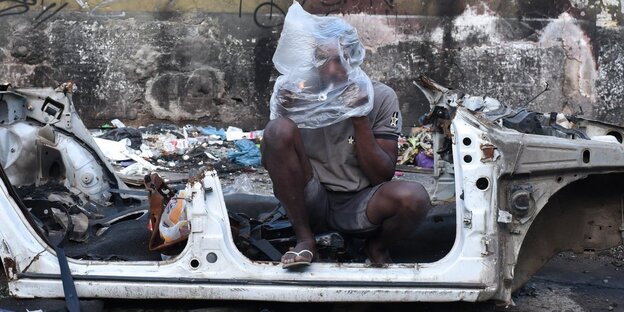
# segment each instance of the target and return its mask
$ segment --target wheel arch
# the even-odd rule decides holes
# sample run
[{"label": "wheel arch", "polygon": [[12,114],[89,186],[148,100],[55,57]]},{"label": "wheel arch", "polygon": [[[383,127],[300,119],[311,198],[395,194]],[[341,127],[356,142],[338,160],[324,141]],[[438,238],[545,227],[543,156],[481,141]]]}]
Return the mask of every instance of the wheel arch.
[{"label": "wheel arch", "polygon": [[570,183],[555,193],[538,213],[532,222],[521,244],[514,269],[512,288],[513,292],[521,287],[545,264],[555,255],[564,251],[572,251],[578,253],[588,250],[602,250],[622,245],[624,238],[622,228],[624,224],[623,216],[624,206],[624,190],[620,186],[624,178],[624,173],[612,173],[590,175],[583,179]]}]

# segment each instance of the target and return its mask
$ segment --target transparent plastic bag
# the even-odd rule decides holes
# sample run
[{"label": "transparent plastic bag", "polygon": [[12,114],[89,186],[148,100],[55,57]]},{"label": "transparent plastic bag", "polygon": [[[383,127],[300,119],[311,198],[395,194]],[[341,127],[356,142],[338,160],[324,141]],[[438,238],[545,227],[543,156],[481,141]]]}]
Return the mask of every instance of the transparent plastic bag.
[{"label": "transparent plastic bag", "polygon": [[271,119],[282,116],[290,118],[301,128],[321,128],[352,117],[367,115],[373,108],[373,87],[370,79],[360,68],[366,53],[358,37],[356,29],[338,17],[315,16],[308,13],[295,1],[288,11],[276,51],[273,57],[273,62],[278,71],[282,74],[276,81],[270,103]]}]

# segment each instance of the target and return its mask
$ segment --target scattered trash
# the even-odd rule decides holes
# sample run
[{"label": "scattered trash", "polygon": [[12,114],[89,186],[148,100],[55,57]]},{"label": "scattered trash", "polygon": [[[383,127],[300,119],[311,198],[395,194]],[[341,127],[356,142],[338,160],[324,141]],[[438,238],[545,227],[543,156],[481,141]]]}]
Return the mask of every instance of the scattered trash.
[{"label": "scattered trash", "polygon": [[432,150],[430,149],[426,151],[421,151],[417,154],[416,158],[416,162],[419,167],[426,168],[433,168],[434,164],[434,162],[432,156]]},{"label": "scattered trash", "polygon": [[164,242],[168,243],[185,238],[187,238],[190,232],[190,224],[187,218],[185,192],[180,190],[170,201],[165,208],[162,214],[159,225],[160,235]]},{"label": "scattered trash", "polygon": [[119,141],[115,141],[98,138],[94,138],[95,142],[103,153],[105,157],[112,161],[122,161],[130,159],[130,158],[126,152],[127,148],[130,143],[129,139],[124,139]]},{"label": "scattered trash", "polygon": [[207,127],[203,127],[199,128],[204,135],[210,136],[214,136],[221,140],[225,140],[227,136],[225,130],[222,128],[218,130],[214,127],[213,126],[209,126]]},{"label": "scattered trash", "polygon": [[261,154],[259,149],[254,142],[246,139],[242,139],[235,142],[235,146],[239,150],[228,153],[228,158],[232,161],[240,165],[249,166],[261,166]]},{"label": "scattered trash", "polygon": [[139,163],[135,163],[130,165],[119,171],[120,174],[124,176],[142,176],[151,172],[150,171],[144,166]]},{"label": "scattered trash", "polygon": [[119,127],[116,129],[114,129],[102,135],[100,138],[115,141],[120,141],[124,139],[130,139],[130,147],[134,149],[140,149],[142,142],[143,137],[141,132],[137,129],[128,127]]},{"label": "scattered trash", "polygon": [[231,185],[227,186],[228,187],[223,188],[223,193],[226,194],[240,193],[251,194],[255,193],[254,188],[250,179],[246,173],[236,177]]},{"label": "scattered trash", "polygon": [[117,128],[122,128],[126,127],[125,124],[118,119],[113,119],[111,122],[111,124]]},{"label": "scattered trash", "polygon": [[205,152],[206,155],[211,159],[217,161],[219,161],[219,158],[218,158],[212,154],[208,152]]},{"label": "scattered trash", "polygon": [[233,127],[229,126],[226,132],[226,137],[227,141],[235,141],[240,140],[244,138],[244,133],[242,129],[235,127]]},{"label": "scattered trash", "polygon": [[426,127],[418,127],[413,128],[408,138],[401,137],[398,142],[399,146],[399,158],[397,163],[401,165],[414,165],[423,168],[433,168],[433,144],[430,129]]}]

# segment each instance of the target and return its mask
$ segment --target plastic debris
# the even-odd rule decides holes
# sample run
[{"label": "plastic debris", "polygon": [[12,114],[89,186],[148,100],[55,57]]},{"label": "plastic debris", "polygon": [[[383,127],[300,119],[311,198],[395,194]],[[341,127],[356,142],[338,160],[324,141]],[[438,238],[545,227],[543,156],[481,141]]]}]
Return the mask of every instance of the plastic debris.
[{"label": "plastic debris", "polygon": [[129,139],[131,143],[130,146],[134,149],[140,149],[142,142],[143,137],[141,131],[137,129],[128,127],[119,127],[116,129],[114,129],[102,135],[100,138],[115,141],[120,141],[124,139]]},{"label": "plastic debris", "polygon": [[433,168],[434,164],[434,161],[431,154],[430,156],[427,151],[421,151],[417,154],[416,158],[416,162],[419,167],[426,168]]},{"label": "plastic debris", "polygon": [[126,127],[125,124],[118,119],[113,119],[111,122],[111,124],[117,128],[122,128]]},{"label": "plastic debris", "polygon": [[151,172],[144,166],[139,163],[134,163],[130,165],[119,171],[120,174],[126,176],[143,176]]},{"label": "plastic debris", "polygon": [[115,141],[98,138],[94,138],[95,142],[103,153],[105,157],[106,157],[112,161],[122,161],[130,159],[130,158],[126,152],[127,147],[130,143],[129,139],[124,139],[119,141]]},{"label": "plastic debris", "polygon": [[190,233],[190,224],[187,218],[185,192],[180,190],[169,202],[163,211],[159,226],[160,235],[166,244],[167,243],[188,237]]},{"label": "plastic debris", "polygon": [[[209,126],[199,126],[187,125],[180,127],[168,124],[158,124],[145,127],[134,128],[130,127],[92,130],[92,135],[105,156],[110,160],[114,170],[119,173],[124,182],[133,185],[142,185],[144,176],[154,171],[165,172],[175,180],[186,179],[183,174],[200,166],[210,165],[216,167],[220,175],[235,173],[242,171],[249,170],[251,166],[260,166],[260,160],[259,143],[263,134],[263,130],[252,130],[248,132],[240,128],[229,127],[228,131]],[[253,140],[246,143],[238,142],[251,137]],[[227,141],[229,132],[229,139],[242,138],[236,141]],[[231,162],[228,156],[230,152],[234,153]]]},{"label": "plastic debris", "polygon": [[415,165],[424,168],[433,168],[433,146],[431,133],[429,128],[425,127],[418,127],[412,129],[410,136],[407,138],[400,138],[399,143],[399,155],[398,164],[405,165]]},{"label": "plastic debris", "polygon": [[222,128],[217,130],[216,128],[212,126],[207,126],[209,127],[203,127],[199,128],[201,132],[205,135],[210,136],[214,136],[221,140],[225,140],[226,138],[226,133],[224,129]]},{"label": "plastic debris", "polygon": [[247,166],[261,166],[261,154],[259,148],[254,144],[256,143],[246,139],[235,141],[235,146],[238,151],[233,151],[228,153],[228,158],[232,161],[240,165]]},{"label": "plastic debris", "polygon": [[218,158],[211,153],[207,152],[205,152],[206,156],[211,159],[217,161],[219,161],[219,158]]},{"label": "plastic debris", "polygon": [[244,138],[244,133],[242,129],[235,127],[230,126],[229,128],[228,126],[226,133],[226,137],[227,141],[235,141],[240,140]]},{"label": "plastic debris", "polygon": [[224,194],[242,193],[249,194],[254,194],[254,189],[251,180],[247,174],[243,174],[236,177],[233,183],[222,190]]},{"label": "plastic debris", "polygon": [[359,39],[356,29],[338,17],[316,16],[309,14],[295,1],[289,9],[285,19],[283,29],[273,59],[274,65],[281,74],[276,81],[270,102],[271,119],[283,116],[290,118],[301,128],[321,128],[344,120],[350,117],[367,115],[373,108],[373,89],[371,80],[360,68],[365,56],[365,50]]}]

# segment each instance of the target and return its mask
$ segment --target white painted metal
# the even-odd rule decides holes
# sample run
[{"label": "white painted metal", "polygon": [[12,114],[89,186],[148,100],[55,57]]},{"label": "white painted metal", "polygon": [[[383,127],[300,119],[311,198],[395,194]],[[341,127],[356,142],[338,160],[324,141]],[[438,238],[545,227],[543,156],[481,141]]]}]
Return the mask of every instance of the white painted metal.
[{"label": "white painted metal", "polygon": [[[497,240],[496,172],[496,162],[480,163],[480,146],[485,133],[475,125],[468,113],[459,111],[453,123],[456,194],[464,194],[464,201],[457,197],[457,236],[453,249],[442,259],[434,263],[393,264],[383,268],[376,268],[363,264],[314,263],[305,271],[289,271],[274,263],[256,263],[243,256],[234,245],[220,184],[215,171],[207,171],[202,181],[187,186],[187,194],[191,194],[190,216],[192,231],[186,249],[175,258],[159,262],[115,262],[68,259],[70,268],[76,279],[78,295],[82,297],[222,299],[289,301],[467,301],[486,300],[495,293],[499,285]],[[61,282],[52,278],[34,279],[46,275],[59,275],[59,268],[54,253],[30,227],[16,204],[9,196],[6,186],[2,184],[0,196],[1,243],[0,256],[15,259],[18,276],[10,274],[9,288],[12,295],[19,297],[63,297]],[[489,187],[482,191],[476,187],[476,180],[483,177],[489,180]],[[465,211],[472,215],[470,226],[466,226],[463,221]],[[458,138],[471,137],[472,144],[464,147]],[[217,261],[211,264],[206,260],[209,253],[216,253]],[[196,279],[202,282],[183,282],[166,279]],[[463,161],[464,155],[471,155],[473,160],[470,164]],[[192,267],[191,260],[197,260],[200,266]],[[146,278],[157,280],[145,283]],[[249,283],[233,283],[244,280]]]}]

